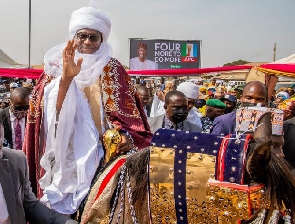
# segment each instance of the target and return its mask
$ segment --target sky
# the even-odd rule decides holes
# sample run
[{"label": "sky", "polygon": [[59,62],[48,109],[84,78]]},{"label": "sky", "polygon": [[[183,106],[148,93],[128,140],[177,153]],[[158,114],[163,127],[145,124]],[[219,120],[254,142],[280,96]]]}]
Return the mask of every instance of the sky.
[{"label": "sky", "polygon": [[[113,49],[113,56],[123,64],[129,66],[129,38],[167,39],[174,40],[201,40],[201,67],[216,67],[239,59],[251,62],[268,62],[273,61],[274,42],[277,46],[276,59],[283,58],[295,53],[295,28],[294,24],[295,18],[295,0],[289,0],[154,0],[98,0],[99,8],[105,12],[110,18],[112,23],[112,30],[108,40]],[[89,4],[89,0],[38,0],[32,1],[31,50],[31,64],[42,64],[44,54],[51,48],[56,45],[67,41],[69,37],[68,29],[71,13],[75,10]],[[13,59],[20,63],[28,64],[29,60],[29,0],[0,0],[0,25],[1,29],[0,40],[0,48]]]}]

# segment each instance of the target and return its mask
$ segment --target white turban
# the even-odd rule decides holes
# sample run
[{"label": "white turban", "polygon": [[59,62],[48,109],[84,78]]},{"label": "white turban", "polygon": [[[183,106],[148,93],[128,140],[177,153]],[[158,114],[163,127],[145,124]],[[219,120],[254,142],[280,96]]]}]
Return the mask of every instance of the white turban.
[{"label": "white turban", "polygon": [[[83,58],[82,68],[79,74],[74,78],[77,84],[79,89],[83,89],[96,81],[102,72],[104,67],[106,66],[112,55],[112,49],[107,40],[110,33],[111,23],[108,17],[101,11],[93,7],[82,7],[72,13],[69,28],[69,33],[72,39],[78,30],[85,28],[97,30],[102,33],[103,41],[99,48],[95,53],[91,54],[82,54],[76,50],[75,55],[75,61],[79,58]],[[47,75],[51,76],[56,77],[61,75],[63,71],[63,64],[62,53],[65,47],[66,47],[66,43],[55,46],[51,49],[45,54],[44,59],[44,70]]]},{"label": "white turban", "polygon": [[181,83],[181,84],[177,86],[177,91],[179,91],[183,93],[187,98],[198,99],[199,95],[199,86],[196,85],[196,84],[189,82],[185,82]]},{"label": "white turban", "polygon": [[92,7],[82,7],[72,13],[70,21],[69,30],[70,37],[73,38],[77,32],[78,31],[85,28],[90,29],[96,30],[102,33],[103,41],[107,41],[111,28],[111,24],[110,20],[106,14],[100,10],[97,9]]}]

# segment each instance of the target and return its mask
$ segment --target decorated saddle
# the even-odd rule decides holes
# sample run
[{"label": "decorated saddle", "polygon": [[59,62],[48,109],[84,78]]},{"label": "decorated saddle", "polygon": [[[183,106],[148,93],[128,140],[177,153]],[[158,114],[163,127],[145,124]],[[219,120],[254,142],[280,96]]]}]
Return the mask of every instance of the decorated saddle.
[{"label": "decorated saddle", "polygon": [[[247,220],[251,218],[254,212],[265,206],[268,202],[265,198],[265,193],[264,184],[250,185],[250,177],[246,170],[246,162],[249,146],[254,140],[253,134],[258,129],[259,125],[263,125],[260,120],[265,116],[269,116],[268,123],[262,129],[269,128],[272,135],[282,135],[282,129],[283,113],[279,110],[256,107],[251,108],[242,108],[237,111],[237,133],[223,137],[210,134],[179,131],[160,129],[156,132],[152,140],[152,146],[150,152],[149,174],[150,198],[150,210],[153,223],[238,223],[243,220]],[[261,133],[265,136],[266,132]]]},{"label": "decorated saddle", "polygon": [[239,220],[248,219],[253,208],[257,208],[263,199],[263,185],[252,187],[245,185],[245,172],[246,156],[249,143],[253,139],[251,135],[242,135],[238,140],[235,135],[230,135],[223,138],[219,136],[204,133],[184,132],[171,130],[160,129],[155,134],[150,152],[149,176],[150,184],[150,206],[153,223],[215,223],[228,219],[230,223],[234,223]]},{"label": "decorated saddle", "polygon": [[[237,112],[237,133],[226,136],[219,136],[205,133],[187,132],[164,129],[159,129],[154,135],[150,147],[133,154],[112,159],[100,173],[88,197],[82,217],[81,223],[176,223],[183,224],[190,223],[194,224],[201,223],[240,223],[250,220],[252,224],[277,223],[280,217],[280,205],[285,203],[290,208],[295,207],[290,198],[295,198],[295,187],[294,178],[289,176],[288,171],[281,172],[284,168],[277,157],[271,163],[263,157],[270,157],[269,137],[274,135],[278,136],[282,133],[280,120],[282,116],[281,111],[271,111],[259,108],[243,108]],[[259,160],[255,160],[264,175],[269,175],[274,181],[279,175],[281,181],[280,186],[291,186],[288,190],[278,196],[273,192],[277,190],[276,182],[272,183],[260,181],[255,182],[252,176],[253,167],[248,168],[249,162],[253,157],[253,150],[260,141],[265,145],[265,150],[260,151],[262,160],[265,164],[259,164]],[[272,164],[278,165],[274,173],[264,173]],[[284,217],[288,222],[292,219],[285,212]],[[272,190],[273,198],[268,197]]]}]

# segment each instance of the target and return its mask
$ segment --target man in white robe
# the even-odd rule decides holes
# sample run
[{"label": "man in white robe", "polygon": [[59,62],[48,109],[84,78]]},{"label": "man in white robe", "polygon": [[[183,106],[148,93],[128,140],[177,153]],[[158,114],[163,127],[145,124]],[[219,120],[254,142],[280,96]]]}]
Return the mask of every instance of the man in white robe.
[{"label": "man in white robe", "polygon": [[[57,211],[64,214],[71,214],[76,211],[88,192],[97,168],[104,156],[104,150],[102,137],[106,129],[115,128],[120,131],[123,140],[118,146],[117,153],[123,153],[134,148],[140,149],[149,146],[152,135],[150,131],[141,103],[130,78],[119,61],[111,57],[111,48],[107,41],[111,27],[111,23],[109,19],[103,12],[92,7],[84,7],[73,12],[70,22],[69,31],[71,39],[68,43],[59,45],[46,52],[44,59],[45,64],[44,73],[40,78],[38,83],[32,94],[31,106],[29,111],[27,132],[31,134],[25,137],[24,149],[29,161],[38,161],[38,154],[44,154],[40,161],[40,165],[44,169],[45,173],[39,170],[38,164],[30,165],[30,172],[35,170],[36,174],[35,179],[39,182],[41,190],[37,192],[42,201]],[[29,177],[34,181],[34,173]],[[41,151],[37,151],[40,144]],[[31,154],[37,155],[33,159]]]}]

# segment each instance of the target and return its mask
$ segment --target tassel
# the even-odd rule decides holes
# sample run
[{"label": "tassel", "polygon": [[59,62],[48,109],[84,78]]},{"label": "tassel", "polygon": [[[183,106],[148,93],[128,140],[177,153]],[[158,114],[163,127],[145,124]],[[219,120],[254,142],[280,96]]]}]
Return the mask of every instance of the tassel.
[{"label": "tassel", "polygon": [[283,216],[284,224],[292,224],[291,220],[291,216],[287,214]]},{"label": "tassel", "polygon": [[250,223],[248,224],[263,224],[265,219],[266,211],[264,208],[258,215],[256,219]]},{"label": "tassel", "polygon": [[272,214],[268,223],[269,224],[277,224],[279,220],[279,218],[280,212],[278,210],[274,210]]},{"label": "tassel", "polygon": [[291,218],[290,213],[291,215],[291,211],[288,209],[287,209],[285,204],[283,200],[282,202],[283,209],[284,211],[283,210],[284,217],[283,215],[284,224],[292,224]]}]

